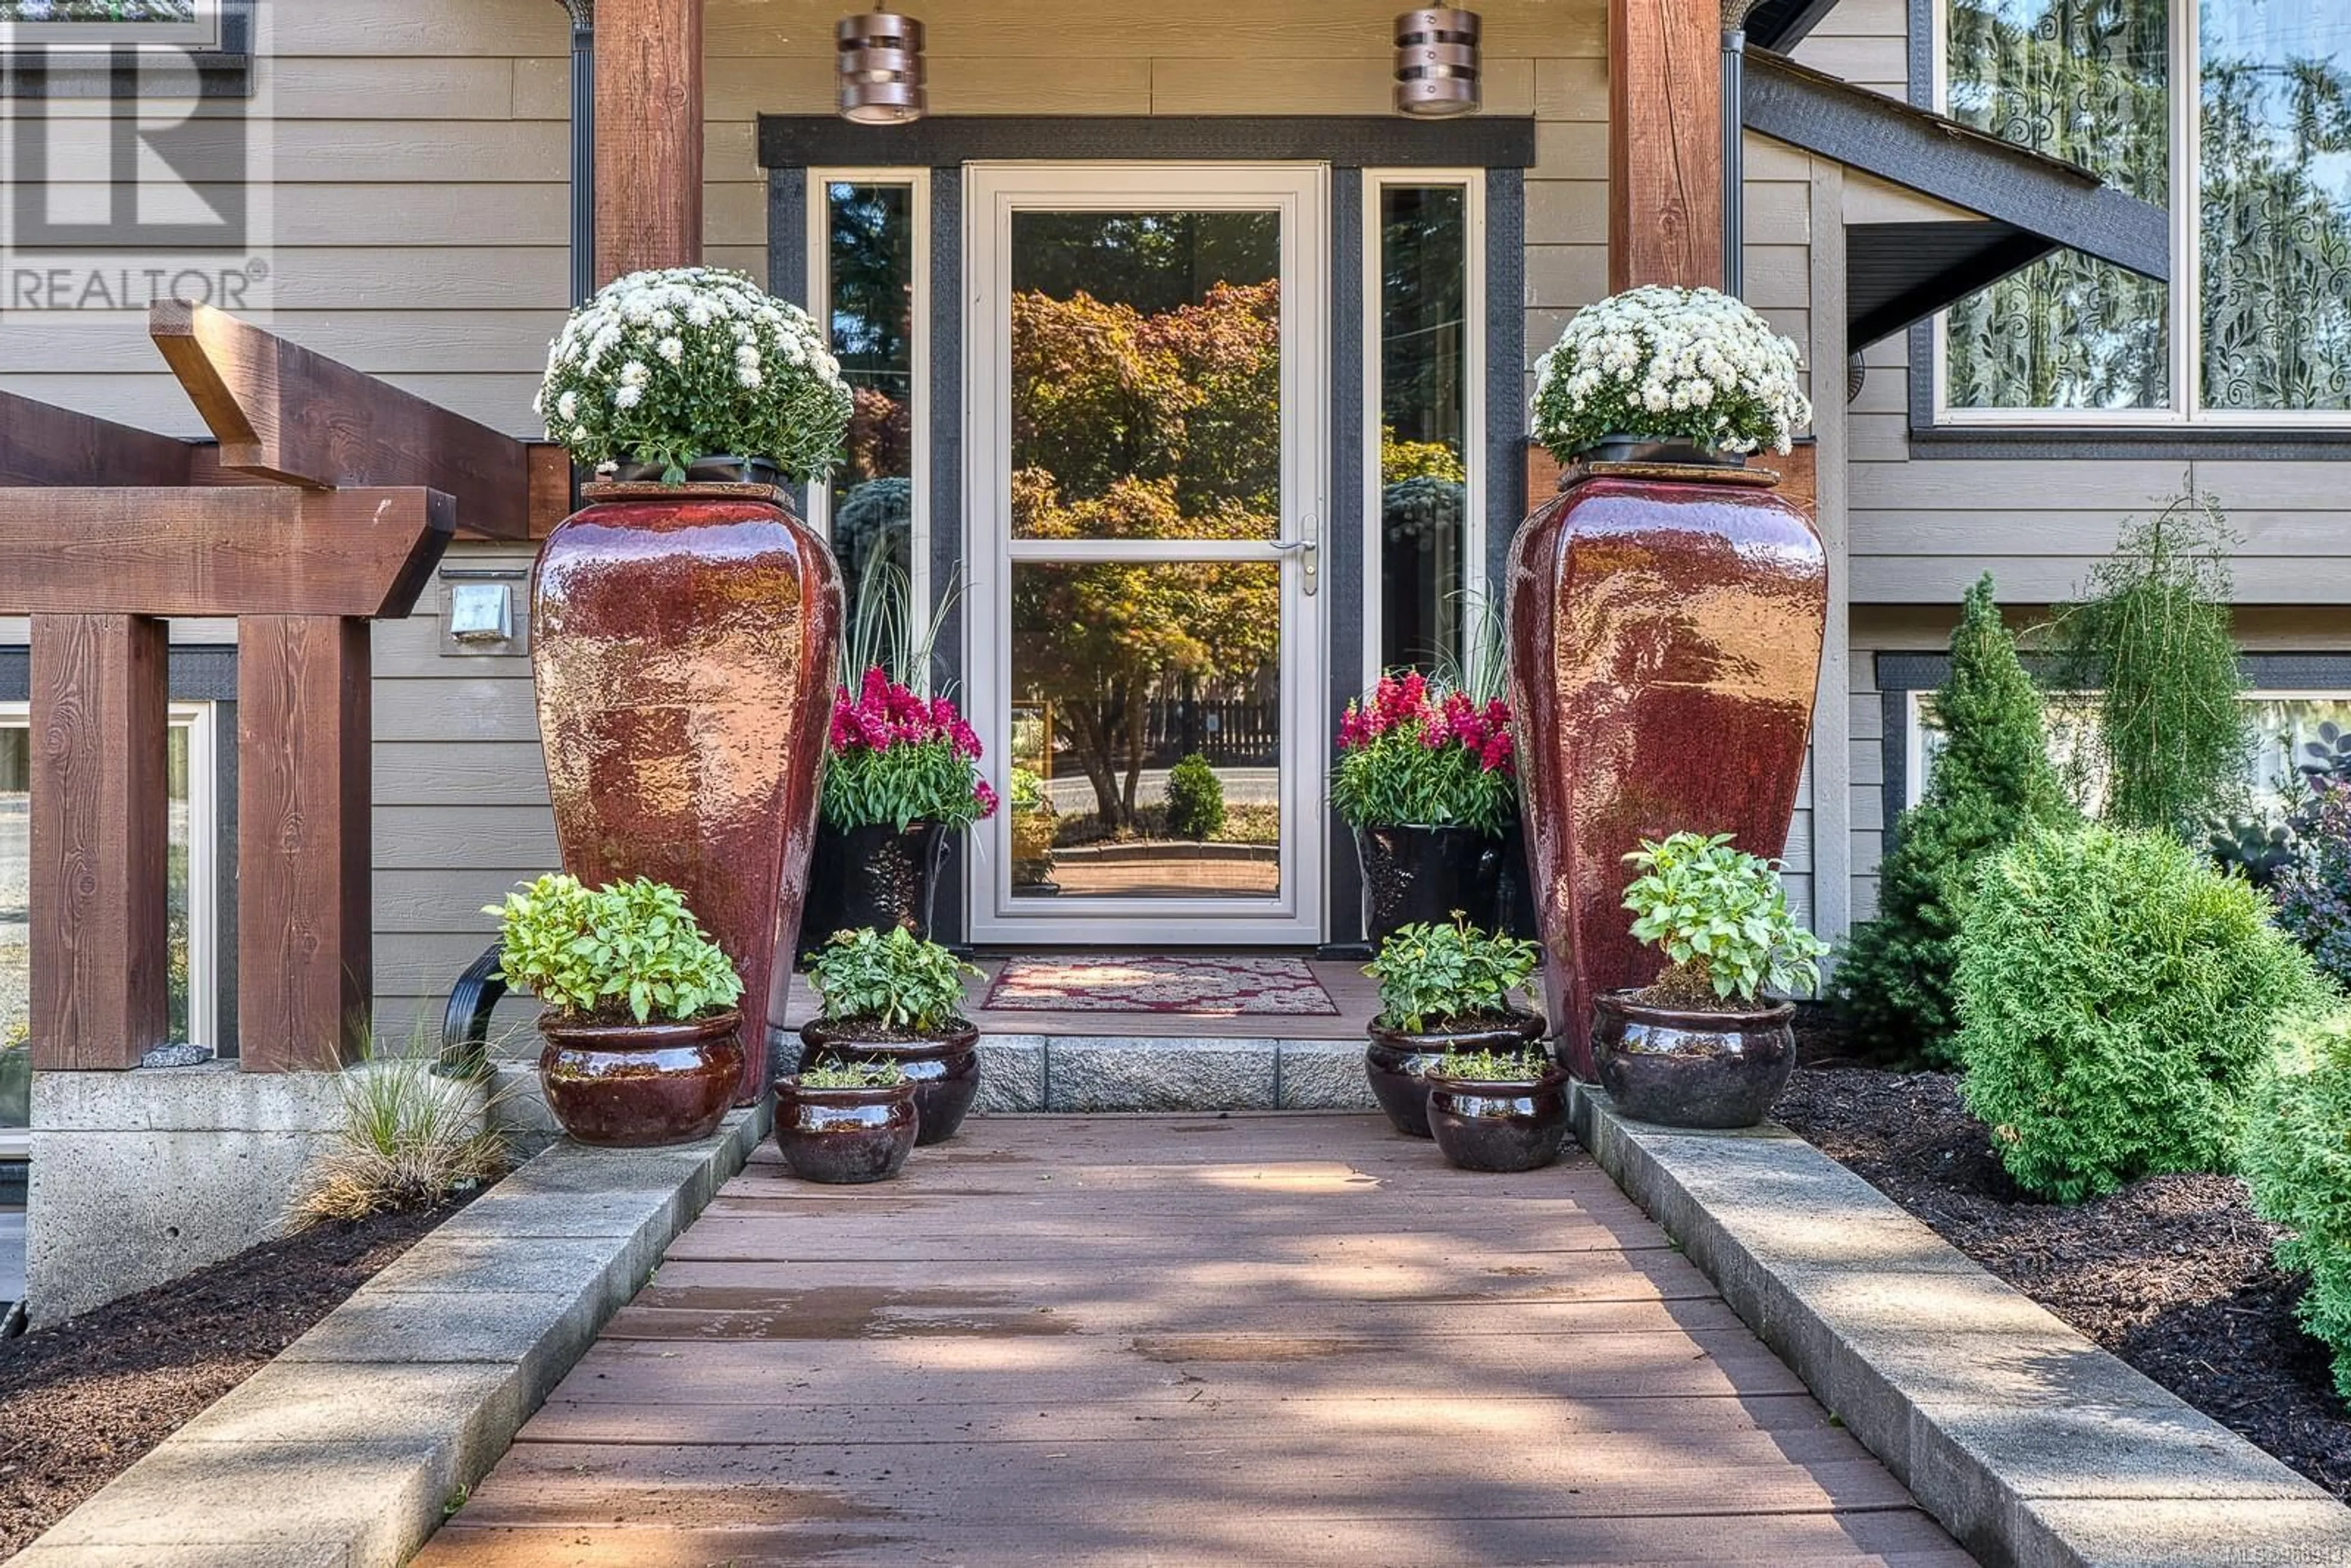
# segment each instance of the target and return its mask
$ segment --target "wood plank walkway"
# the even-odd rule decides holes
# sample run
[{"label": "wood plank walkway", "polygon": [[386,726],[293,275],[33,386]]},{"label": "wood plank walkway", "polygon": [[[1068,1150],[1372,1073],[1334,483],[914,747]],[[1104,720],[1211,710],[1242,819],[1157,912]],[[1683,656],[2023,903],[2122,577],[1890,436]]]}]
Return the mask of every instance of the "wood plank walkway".
[{"label": "wood plank walkway", "polygon": [[1683,1563],[1959,1568],[1971,1562],[1732,1315],[1707,1281],[1585,1156],[1527,1176],[1468,1176],[1373,1117],[977,1118],[886,1187],[824,1189],[790,1179],[769,1150],[724,1190],[423,1555],[418,1568],[757,1568],[783,1563],[1325,1564]]}]

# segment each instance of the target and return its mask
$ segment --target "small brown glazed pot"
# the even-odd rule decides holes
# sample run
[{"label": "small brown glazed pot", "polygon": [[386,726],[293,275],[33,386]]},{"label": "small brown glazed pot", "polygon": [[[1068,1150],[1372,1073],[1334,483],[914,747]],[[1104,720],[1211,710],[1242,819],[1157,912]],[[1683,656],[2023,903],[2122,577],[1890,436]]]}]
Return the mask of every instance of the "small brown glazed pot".
[{"label": "small brown glazed pot", "polygon": [[1516,1015],[1516,1021],[1507,1026],[1452,1032],[1412,1033],[1388,1030],[1374,1022],[1367,1030],[1370,1040],[1365,1058],[1366,1075],[1374,1094],[1397,1131],[1412,1137],[1430,1137],[1426,1072],[1449,1051],[1521,1052],[1539,1040],[1544,1020],[1532,1015]]},{"label": "small brown glazed pot", "polygon": [[912,1081],[870,1088],[810,1089],[794,1078],[778,1082],[775,1130],[778,1149],[792,1172],[804,1180],[838,1185],[859,1185],[889,1179],[900,1172],[917,1140],[919,1116]]},{"label": "small brown glazed pot", "polygon": [[538,1025],[546,1040],[538,1068],[549,1108],[569,1135],[580,1143],[602,1147],[646,1147],[695,1141],[712,1134],[734,1100],[743,1071],[739,1011],[731,1011],[684,1024],[615,1025],[565,1019],[551,1011],[542,1014]]},{"label": "small brown glazed pot", "polygon": [[1792,1001],[1750,1012],[1688,1011],[1644,1006],[1633,1000],[1635,991],[1603,992],[1595,998],[1592,1031],[1599,1081],[1623,1115],[1667,1126],[1708,1129],[1744,1128],[1761,1123],[1792,1074],[1796,1063]]},{"label": "small brown glazed pot", "polygon": [[938,1039],[910,1040],[861,1039],[854,1025],[813,1020],[802,1027],[801,1071],[821,1064],[843,1065],[876,1060],[894,1061],[914,1085],[914,1101],[920,1114],[919,1143],[927,1146],[954,1136],[972,1104],[979,1085],[978,1028],[967,1020],[956,1019],[947,1033]]},{"label": "small brown glazed pot", "polygon": [[1435,1143],[1449,1163],[1462,1169],[1507,1174],[1541,1168],[1556,1159],[1571,1130],[1567,1087],[1571,1078],[1564,1069],[1553,1069],[1536,1082],[1484,1082],[1450,1078],[1432,1071],[1428,1076],[1428,1120]]}]

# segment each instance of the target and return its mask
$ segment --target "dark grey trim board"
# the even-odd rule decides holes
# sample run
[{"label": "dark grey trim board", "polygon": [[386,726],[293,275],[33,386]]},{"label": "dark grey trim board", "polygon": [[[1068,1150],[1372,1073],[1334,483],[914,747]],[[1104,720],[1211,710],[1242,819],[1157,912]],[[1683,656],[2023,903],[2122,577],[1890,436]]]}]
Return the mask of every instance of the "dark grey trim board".
[{"label": "dark grey trim board", "polygon": [[[1949,674],[1950,657],[1945,653],[1880,652],[1872,655],[1876,685],[1881,695],[1882,799],[1884,831],[1890,850],[1899,817],[1907,806],[1908,698],[1913,692],[1937,690]],[[2244,679],[2252,688],[2280,691],[2351,691],[2351,653],[2241,654],[2237,663]],[[2027,664],[2039,675],[2048,668],[2046,660],[2028,658]]]},{"label": "dark grey trim board", "polygon": [[1487,346],[1485,406],[1487,562],[1483,591],[1492,597],[1501,592],[1512,538],[1528,513],[1526,448],[1529,416],[1527,402],[1525,193],[1521,170],[1489,169],[1486,183],[1487,275],[1485,294]]},{"label": "dark grey trim board", "polygon": [[2055,250],[2052,239],[1993,219],[1979,223],[1930,222],[1847,225],[1848,345],[1856,352],[1899,332]]},{"label": "dark grey trim board", "polygon": [[[959,691],[967,666],[961,592],[967,589],[963,441],[965,379],[963,183],[960,169],[942,166],[931,173],[929,226],[930,254],[930,474],[928,512],[933,599],[948,596],[936,646],[947,667],[936,672],[943,691]],[[965,893],[967,834],[950,834],[950,847],[937,880],[934,936],[958,947],[967,940]]]},{"label": "dark grey trim board", "polygon": [[831,165],[946,167],[977,161],[1280,161],[1327,162],[1338,167],[1531,167],[1535,162],[1535,121],[1530,117],[1481,116],[1430,122],[1387,116],[1036,117],[1016,116],[932,117],[904,127],[860,126],[830,115],[761,115],[758,133],[760,163],[769,169]]},{"label": "dark grey trim board", "polygon": [[[1345,706],[1360,693],[1365,675],[1362,652],[1369,594],[1365,559],[1372,528],[1364,483],[1364,180],[1360,170],[1339,168],[1331,176],[1331,470],[1323,587],[1331,687],[1322,736],[1335,737]],[[1334,809],[1325,809],[1324,842],[1328,845],[1323,937],[1326,949],[1360,943],[1364,930],[1360,866],[1352,850],[1352,834]]]},{"label": "dark grey trim board", "polygon": [[[172,646],[168,652],[167,695],[173,701],[230,703],[235,701],[237,653],[234,645]],[[0,647],[0,702],[25,702],[29,700],[29,648],[17,645]],[[232,743],[223,749],[235,750]]]}]

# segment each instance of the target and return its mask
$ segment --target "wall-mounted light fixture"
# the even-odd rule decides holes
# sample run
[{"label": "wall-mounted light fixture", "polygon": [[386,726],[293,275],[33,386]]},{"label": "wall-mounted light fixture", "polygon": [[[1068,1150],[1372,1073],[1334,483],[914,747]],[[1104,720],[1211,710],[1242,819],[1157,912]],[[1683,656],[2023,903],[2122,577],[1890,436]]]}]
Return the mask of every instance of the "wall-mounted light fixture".
[{"label": "wall-mounted light fixture", "polygon": [[1395,107],[1397,112],[1415,117],[1436,118],[1474,112],[1480,108],[1479,65],[1480,18],[1477,13],[1459,8],[1424,8],[1406,12],[1395,19]]},{"label": "wall-mounted light fixture", "polygon": [[922,118],[926,109],[922,23],[878,5],[874,11],[843,17],[837,26],[839,114],[856,123],[883,125],[906,123]]}]

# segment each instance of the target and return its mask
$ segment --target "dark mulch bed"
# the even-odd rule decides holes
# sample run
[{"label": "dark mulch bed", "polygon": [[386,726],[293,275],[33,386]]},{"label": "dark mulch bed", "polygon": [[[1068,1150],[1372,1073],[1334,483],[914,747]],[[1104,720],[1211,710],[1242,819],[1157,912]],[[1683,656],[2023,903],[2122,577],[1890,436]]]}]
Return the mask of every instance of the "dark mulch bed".
[{"label": "dark mulch bed", "polygon": [[14,1553],[265,1364],[447,1217],[447,1207],[318,1226],[57,1325],[0,1343],[0,1558]]},{"label": "dark mulch bed", "polygon": [[2071,1208],[2021,1194],[1992,1155],[1987,1128],[1966,1113],[1950,1075],[1826,1068],[1799,1072],[1773,1116],[1861,1176],[1983,1266],[2154,1380],[2340,1497],[2351,1501],[2351,1418],[2333,1391],[2326,1355],[2293,1317],[2300,1285],[2272,1267],[2269,1250],[2275,1230],[2252,1212],[2243,1183],[2231,1176],[2158,1176]]}]

